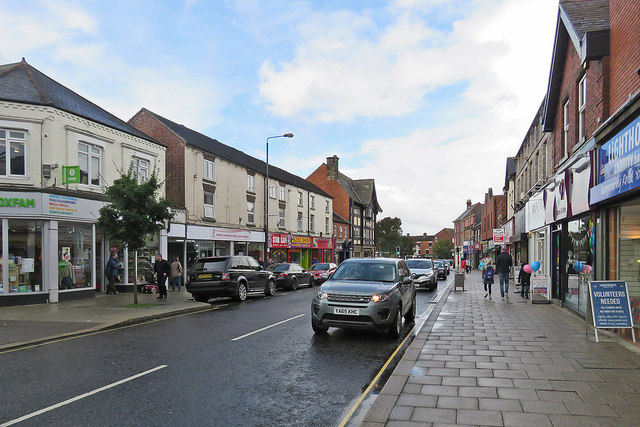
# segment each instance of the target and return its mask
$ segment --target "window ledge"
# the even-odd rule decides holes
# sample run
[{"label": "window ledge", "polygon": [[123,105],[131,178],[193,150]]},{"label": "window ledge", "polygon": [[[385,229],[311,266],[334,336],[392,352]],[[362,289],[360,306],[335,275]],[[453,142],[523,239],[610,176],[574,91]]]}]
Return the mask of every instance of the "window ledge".
[{"label": "window ledge", "polygon": [[216,184],[216,180],[215,179],[211,179],[209,178],[203,177],[203,182],[215,185]]},{"label": "window ledge", "polygon": [[248,228],[249,227],[255,228],[256,226],[256,224],[254,223],[248,223],[246,224]]},{"label": "window ledge", "polygon": [[213,223],[217,222],[215,218],[209,217],[202,217],[202,220],[207,222],[211,222]]},{"label": "window ledge", "polygon": [[255,190],[251,190],[247,189],[246,192],[248,195],[252,195],[255,196],[256,194]]}]

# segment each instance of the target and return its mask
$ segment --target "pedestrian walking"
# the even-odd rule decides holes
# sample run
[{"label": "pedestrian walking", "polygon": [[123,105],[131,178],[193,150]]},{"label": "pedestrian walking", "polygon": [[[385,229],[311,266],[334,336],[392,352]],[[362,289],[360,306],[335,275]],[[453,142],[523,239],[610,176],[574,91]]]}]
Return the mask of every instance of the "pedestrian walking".
[{"label": "pedestrian walking", "polygon": [[485,293],[484,298],[492,299],[492,292],[491,287],[494,282],[494,271],[493,267],[489,261],[485,266],[485,271],[483,277],[483,281]]},{"label": "pedestrian walking", "polygon": [[466,259],[462,259],[461,264],[461,268],[464,273],[468,272],[467,271],[466,264]]},{"label": "pedestrian walking", "polygon": [[115,287],[115,281],[119,271],[120,265],[117,252],[111,250],[109,259],[105,266],[105,275],[107,279],[108,283],[107,288],[107,294],[119,294]]},{"label": "pedestrian walking", "polygon": [[501,248],[498,248],[498,255],[496,259],[496,270],[499,275],[501,297],[504,301],[506,294],[506,299],[509,299],[508,291],[509,289],[509,281],[510,269],[513,263],[512,257],[509,253],[505,251],[501,251]]},{"label": "pedestrian walking", "polygon": [[523,262],[518,276],[518,281],[521,286],[521,297],[527,299],[529,298],[529,294],[530,284],[531,273],[526,272],[524,269],[524,265],[526,265],[526,262]]},{"label": "pedestrian walking", "polygon": [[182,276],[183,268],[180,262],[178,257],[175,257],[171,265],[171,290],[174,291],[177,286],[178,292],[181,292]]},{"label": "pedestrian walking", "polygon": [[167,299],[167,282],[171,273],[171,267],[168,261],[163,259],[161,254],[157,254],[155,257],[156,261],[154,265],[154,272],[156,276],[159,295],[157,299]]}]

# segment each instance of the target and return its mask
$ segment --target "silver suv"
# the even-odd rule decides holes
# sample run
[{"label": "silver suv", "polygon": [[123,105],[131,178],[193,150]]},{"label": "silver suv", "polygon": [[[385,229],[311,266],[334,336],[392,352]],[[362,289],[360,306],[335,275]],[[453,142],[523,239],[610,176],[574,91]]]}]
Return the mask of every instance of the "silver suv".
[{"label": "silver suv", "polygon": [[391,338],[398,338],[402,330],[402,319],[408,322],[413,322],[416,315],[416,292],[409,268],[404,260],[380,258],[353,258],[345,261],[339,266],[330,279],[325,282],[313,298],[311,306],[312,326],[315,333],[324,334],[331,327],[376,330],[386,330]]},{"label": "silver suv", "polygon": [[438,279],[437,278],[437,271],[434,267],[432,260],[428,259],[407,259],[406,262],[410,270],[412,277],[417,288],[426,287],[430,292],[437,288]]}]

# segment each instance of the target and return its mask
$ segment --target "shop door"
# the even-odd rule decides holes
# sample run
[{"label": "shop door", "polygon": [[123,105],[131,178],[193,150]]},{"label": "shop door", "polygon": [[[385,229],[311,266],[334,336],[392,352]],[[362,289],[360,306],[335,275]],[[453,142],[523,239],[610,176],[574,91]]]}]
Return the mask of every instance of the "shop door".
[{"label": "shop door", "polygon": [[552,231],[551,248],[552,267],[551,272],[551,276],[552,298],[559,299],[561,294],[560,289],[563,278],[562,271],[563,262],[561,253],[562,249],[561,240],[561,230],[559,226]]}]

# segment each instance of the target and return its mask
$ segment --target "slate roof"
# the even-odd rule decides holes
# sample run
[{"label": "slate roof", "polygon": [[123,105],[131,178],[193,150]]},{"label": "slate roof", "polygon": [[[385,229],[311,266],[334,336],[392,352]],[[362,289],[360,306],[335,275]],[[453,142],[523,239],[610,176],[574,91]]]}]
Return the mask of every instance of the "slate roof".
[{"label": "slate roof", "polygon": [[348,224],[350,224],[350,222],[338,214],[334,212],[333,213],[333,221],[336,222],[340,222]]},{"label": "slate roof", "polygon": [[22,62],[0,65],[0,100],[36,105],[50,106],[104,125],[123,132],[152,142],[161,145],[165,146],[127,123],[47,76],[26,62],[23,57]]},{"label": "slate roof", "polygon": [[342,187],[351,199],[364,206],[370,206],[376,213],[383,212],[377,200],[375,188],[375,179],[368,179],[354,180],[339,172],[338,173],[338,181]]},{"label": "slate roof", "polygon": [[482,206],[482,204],[478,202],[478,203],[473,204],[469,207],[457,218],[453,221],[455,222],[467,217],[472,214],[473,214],[475,210]]},{"label": "slate roof", "polygon": [[[239,150],[200,133],[143,108],[142,110],[153,116],[166,126],[173,132],[185,141],[186,144],[192,146],[249,169],[266,175],[266,163]],[[278,180],[329,198],[334,198],[309,181],[270,164],[269,165],[269,176],[271,179]]]},{"label": "slate roof", "polygon": [[551,67],[543,116],[543,131],[548,132],[553,129],[560,89],[562,82],[566,51],[569,40],[573,45],[582,62],[590,59],[594,59],[609,55],[609,32],[610,28],[609,13],[609,0],[560,0]]}]

